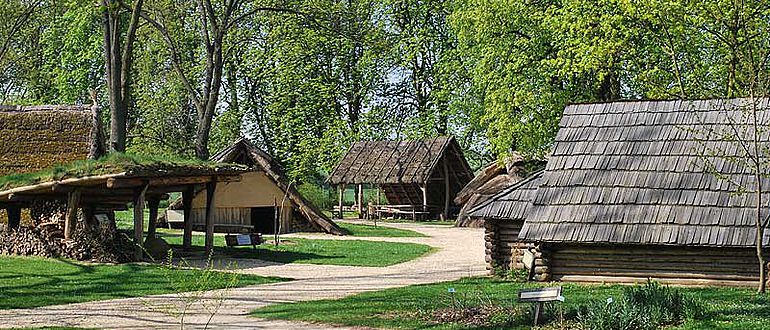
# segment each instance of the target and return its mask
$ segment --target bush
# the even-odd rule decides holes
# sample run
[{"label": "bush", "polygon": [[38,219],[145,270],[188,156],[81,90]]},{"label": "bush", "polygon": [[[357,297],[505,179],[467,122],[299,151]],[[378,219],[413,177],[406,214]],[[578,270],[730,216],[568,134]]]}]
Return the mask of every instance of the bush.
[{"label": "bush", "polygon": [[330,209],[336,204],[335,198],[330,190],[326,190],[322,187],[311,183],[303,183],[297,187],[298,192],[305,198],[318,208],[323,210]]},{"label": "bush", "polygon": [[657,282],[649,281],[643,286],[632,286],[624,288],[622,298],[617,301],[610,299],[580,307],[578,313],[578,320],[585,329],[598,330],[651,330],[664,326],[677,324],[688,318],[699,317],[702,313],[702,308],[699,303],[684,295],[680,290],[661,285]]}]

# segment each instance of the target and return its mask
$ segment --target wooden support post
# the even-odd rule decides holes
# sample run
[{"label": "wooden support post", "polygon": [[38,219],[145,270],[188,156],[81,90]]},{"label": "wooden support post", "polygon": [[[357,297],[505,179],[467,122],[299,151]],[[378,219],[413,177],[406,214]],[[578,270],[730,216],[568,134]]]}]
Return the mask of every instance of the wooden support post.
[{"label": "wooden support post", "polygon": [[84,228],[87,230],[93,230],[97,228],[97,222],[94,218],[94,209],[93,205],[84,205],[86,206],[82,207],[83,212]]},{"label": "wooden support post", "polygon": [[183,190],[182,194],[184,218],[183,245],[183,250],[188,250],[191,248],[192,240],[192,231],[193,227],[192,220],[192,201],[194,197],[194,186],[189,186]]},{"label": "wooden support post", "polygon": [[427,182],[420,187],[422,194],[422,210],[423,212],[427,212],[428,210],[427,191]]},{"label": "wooden support post", "polygon": [[206,254],[210,255],[213,250],[214,233],[214,229],[213,212],[216,206],[215,201],[215,194],[217,183],[215,182],[210,182],[206,184],[206,192],[207,200],[206,198],[205,221],[205,226],[206,230],[205,237],[205,246]]},{"label": "wooden support post", "polygon": [[345,184],[341,184],[338,186],[339,194],[338,206],[339,208],[339,219],[344,219],[343,207],[343,203],[345,188]]},{"label": "wooden support post", "polygon": [[17,206],[10,206],[6,208],[6,209],[8,217],[8,225],[9,229],[16,229],[20,226],[21,218],[21,208]]},{"label": "wooden support post", "polygon": [[148,199],[147,204],[149,211],[149,219],[147,235],[146,241],[152,238],[155,238],[157,225],[159,206],[160,198],[156,196],[153,196]]},{"label": "wooden support post", "polygon": [[80,190],[74,190],[68,194],[67,212],[65,218],[65,228],[64,233],[65,239],[71,239],[74,233],[76,224],[77,216],[77,212],[80,201]]},{"label": "wooden support post", "polygon": [[363,191],[363,186],[362,184],[358,184],[358,194],[357,198],[358,210],[358,216],[359,220],[364,218],[363,213],[364,213],[363,196],[364,192]]},{"label": "wooden support post", "polygon": [[143,251],[142,247],[143,239],[143,229],[144,211],[146,196],[146,192],[149,186],[150,185],[146,184],[144,186],[136,190],[133,203],[134,209],[134,243],[136,244],[135,251],[135,256],[137,260],[141,260],[143,256]]},{"label": "wooden support post", "polygon": [[445,192],[444,197],[444,209],[442,215],[443,221],[447,221],[449,218],[450,196],[450,182],[448,165],[446,156],[443,161],[443,168],[444,184],[445,182],[444,188]]}]

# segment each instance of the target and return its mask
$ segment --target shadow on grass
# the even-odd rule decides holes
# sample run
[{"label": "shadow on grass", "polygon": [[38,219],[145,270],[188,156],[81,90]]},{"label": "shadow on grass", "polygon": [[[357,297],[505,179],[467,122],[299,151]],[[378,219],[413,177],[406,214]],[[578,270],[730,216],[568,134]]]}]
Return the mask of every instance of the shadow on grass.
[{"label": "shadow on grass", "polygon": [[[291,263],[300,263],[304,261],[310,261],[322,259],[344,259],[344,256],[336,256],[322,255],[314,253],[287,251],[280,251],[272,250],[261,247],[254,249],[250,247],[214,247],[214,256],[222,256],[241,259],[254,259],[284,264]],[[172,245],[175,255],[189,257],[206,258],[205,248],[200,246],[193,246],[188,250],[183,250],[181,245]]]}]

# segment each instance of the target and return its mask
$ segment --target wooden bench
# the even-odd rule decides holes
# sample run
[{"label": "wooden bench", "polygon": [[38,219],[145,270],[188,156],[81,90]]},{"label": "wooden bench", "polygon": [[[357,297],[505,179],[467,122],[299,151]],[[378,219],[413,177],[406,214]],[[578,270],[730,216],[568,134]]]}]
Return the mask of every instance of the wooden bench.
[{"label": "wooden bench", "polygon": [[258,233],[252,233],[248,234],[225,234],[225,240],[227,247],[247,246],[251,245],[256,251],[256,245],[261,245],[264,241],[262,234]]}]

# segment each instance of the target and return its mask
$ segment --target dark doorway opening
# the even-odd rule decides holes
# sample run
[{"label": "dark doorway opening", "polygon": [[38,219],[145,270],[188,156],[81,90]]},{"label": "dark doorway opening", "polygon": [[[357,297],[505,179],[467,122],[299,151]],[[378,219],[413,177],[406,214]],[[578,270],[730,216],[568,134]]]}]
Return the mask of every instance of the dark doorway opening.
[{"label": "dark doorway opening", "polygon": [[275,234],[275,207],[255,207],[251,209],[251,224],[254,226],[254,230],[259,233],[266,234]]}]

